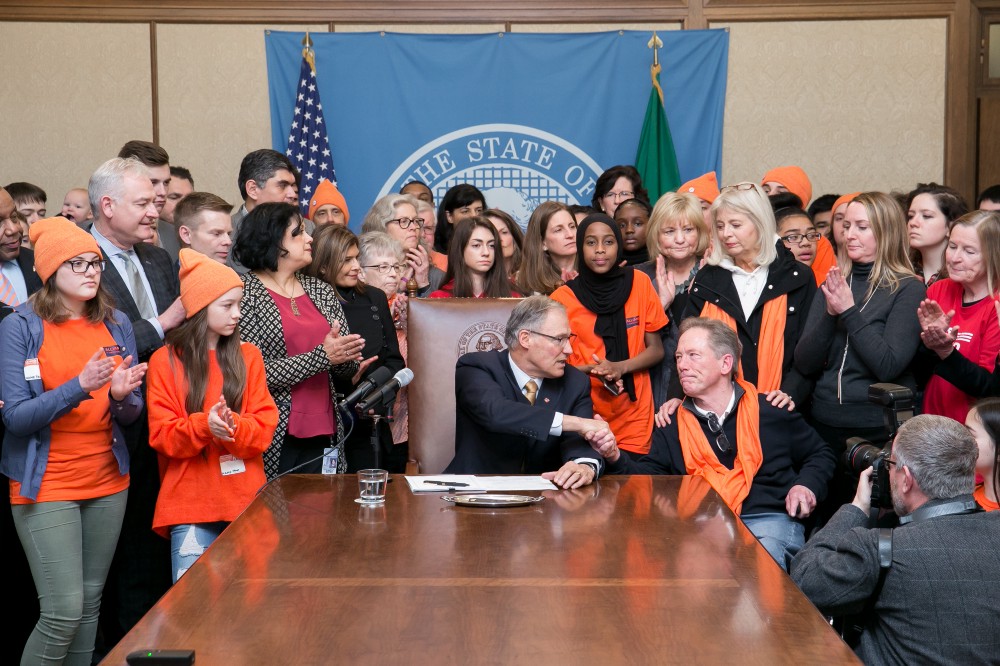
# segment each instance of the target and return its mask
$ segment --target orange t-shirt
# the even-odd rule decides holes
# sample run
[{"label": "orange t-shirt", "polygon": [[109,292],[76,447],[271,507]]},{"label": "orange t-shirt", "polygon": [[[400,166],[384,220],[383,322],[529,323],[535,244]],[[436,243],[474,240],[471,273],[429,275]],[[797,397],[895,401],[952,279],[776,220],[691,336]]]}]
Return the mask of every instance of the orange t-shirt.
[{"label": "orange t-shirt", "polygon": [[429,256],[431,261],[434,266],[443,272],[447,272],[448,262],[448,258],[447,254],[431,250]]},{"label": "orange t-shirt", "polygon": [[[637,400],[633,403],[625,392],[615,396],[605,389],[600,378],[591,376],[592,397],[595,412],[607,420],[620,448],[640,454],[649,453],[653,425],[654,407],[649,370],[633,373]],[[629,358],[634,357],[645,350],[645,333],[658,331],[669,323],[658,297],[648,277],[643,273],[635,271],[632,290],[625,304],[625,311]],[[564,285],[555,291],[550,297],[565,305],[571,329],[577,336],[569,362],[573,366],[593,365],[593,353],[603,359],[606,354],[603,338],[594,333],[597,316],[582,305],[569,287]]]},{"label": "orange t-shirt", "polygon": [[[51,437],[48,459],[36,502],[90,499],[114,494],[128,488],[129,476],[121,474],[111,447],[112,433],[110,414],[109,388],[109,383],[90,394],[92,399],[83,401],[50,424]],[[85,319],[74,319],[58,324],[43,322],[43,342],[37,357],[44,390],[50,391],[77,377],[97,349],[115,347],[116,343],[104,323],[94,324]],[[32,501],[20,496],[20,483],[11,481],[11,504],[26,504]]]}]

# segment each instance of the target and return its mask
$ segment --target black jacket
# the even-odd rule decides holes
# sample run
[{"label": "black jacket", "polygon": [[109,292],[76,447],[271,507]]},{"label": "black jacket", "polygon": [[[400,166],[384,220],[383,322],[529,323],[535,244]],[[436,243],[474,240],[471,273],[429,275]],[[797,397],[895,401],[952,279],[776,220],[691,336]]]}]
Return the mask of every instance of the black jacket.
[{"label": "black jacket", "polygon": [[[767,283],[749,319],[745,318],[738,294],[730,270],[717,266],[705,265],[697,274],[690,291],[684,317],[699,317],[706,303],[711,302],[731,316],[736,322],[738,336],[743,348],[741,359],[744,379],[756,386],[758,377],[757,354],[764,304],[782,295],[787,295],[787,304],[781,389],[799,403],[809,394],[810,382],[794,368],[794,350],[805,325],[805,321],[817,289],[813,272],[808,266],[797,261],[779,240],[777,244],[777,258],[768,268]],[[680,397],[675,389],[672,397]]]}]

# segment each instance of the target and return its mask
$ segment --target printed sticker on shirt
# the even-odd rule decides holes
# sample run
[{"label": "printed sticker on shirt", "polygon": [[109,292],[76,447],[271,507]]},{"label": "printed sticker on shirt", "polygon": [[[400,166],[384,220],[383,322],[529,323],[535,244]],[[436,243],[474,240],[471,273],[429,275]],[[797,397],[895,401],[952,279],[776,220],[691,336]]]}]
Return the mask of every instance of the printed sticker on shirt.
[{"label": "printed sticker on shirt", "polygon": [[632,328],[638,326],[639,322],[639,316],[635,316],[626,318],[626,328]]},{"label": "printed sticker on shirt", "polygon": [[26,381],[30,381],[41,380],[40,366],[37,358],[26,359],[24,363],[24,376]]},{"label": "printed sticker on shirt", "polygon": [[109,345],[103,347],[104,352],[106,357],[110,358],[116,356],[124,356],[124,352],[123,348],[119,345]]},{"label": "printed sticker on shirt", "polygon": [[238,458],[231,454],[226,454],[219,457],[222,476],[227,476],[242,473],[246,471],[246,468],[243,460]]}]

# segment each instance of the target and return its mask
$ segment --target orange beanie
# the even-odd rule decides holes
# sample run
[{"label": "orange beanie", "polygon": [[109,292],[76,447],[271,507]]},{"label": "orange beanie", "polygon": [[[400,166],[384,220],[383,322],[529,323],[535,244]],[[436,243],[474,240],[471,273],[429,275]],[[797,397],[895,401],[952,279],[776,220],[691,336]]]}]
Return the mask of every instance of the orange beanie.
[{"label": "orange beanie", "polygon": [[804,171],[799,166],[786,166],[772,169],[766,173],[761,182],[762,185],[768,182],[777,182],[784,186],[791,192],[797,195],[802,202],[803,209],[808,207],[812,197],[812,188],[810,180]]},{"label": "orange beanie", "polygon": [[678,193],[689,193],[710,204],[713,203],[720,193],[717,180],[716,172],[712,171],[696,178],[681,185],[678,189]]},{"label": "orange beanie", "polygon": [[189,248],[182,248],[179,253],[180,273],[180,297],[188,318],[196,313],[233,288],[242,288],[243,284],[236,272],[227,266],[209,257]]},{"label": "orange beanie", "polygon": [[345,222],[349,222],[349,211],[344,196],[339,191],[335,185],[327,179],[323,179],[317,187],[309,203],[308,213],[307,217],[311,220],[317,209],[323,205],[332,204],[341,210],[344,214]]},{"label": "orange beanie", "polygon": [[842,205],[851,201],[856,197],[862,193],[860,192],[855,192],[853,193],[845,194],[838,198],[832,206],[831,210],[835,215],[838,208]]},{"label": "orange beanie", "polygon": [[36,221],[29,228],[29,237],[33,245],[35,271],[44,283],[56,272],[62,263],[72,258],[88,252],[97,254],[103,260],[99,245],[94,237],[64,217],[53,217]]}]

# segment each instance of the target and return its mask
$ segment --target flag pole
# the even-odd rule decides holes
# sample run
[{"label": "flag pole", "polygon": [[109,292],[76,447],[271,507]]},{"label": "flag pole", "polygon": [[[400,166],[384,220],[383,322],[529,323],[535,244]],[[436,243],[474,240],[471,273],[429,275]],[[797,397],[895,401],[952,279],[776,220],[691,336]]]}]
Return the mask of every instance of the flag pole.
[{"label": "flag pole", "polygon": [[658,78],[662,68],[658,61],[658,49],[663,47],[663,43],[654,30],[651,38],[647,44],[647,48],[653,49],[653,63],[650,69],[652,84],[657,91],[661,104],[665,103],[662,89]]},{"label": "flag pole", "polygon": [[301,43],[303,45],[302,56],[309,64],[310,68],[314,74],[316,73],[315,62],[315,53],[312,47],[313,42],[312,41],[308,29]]}]

